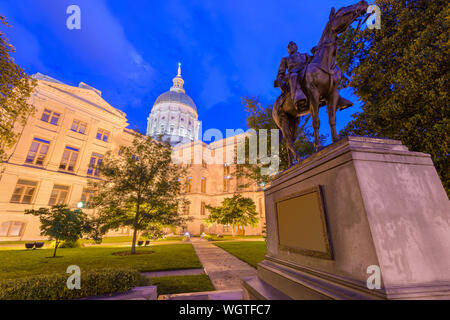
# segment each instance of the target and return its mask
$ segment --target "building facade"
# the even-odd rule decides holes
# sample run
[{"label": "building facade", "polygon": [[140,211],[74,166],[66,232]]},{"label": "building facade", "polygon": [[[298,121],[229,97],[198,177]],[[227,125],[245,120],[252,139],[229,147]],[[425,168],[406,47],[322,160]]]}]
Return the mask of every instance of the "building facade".
[{"label": "building facade", "polygon": [[125,113],[109,105],[101,96],[101,91],[82,83],[77,87],[67,85],[43,75],[36,74],[37,86],[30,100],[36,110],[34,114],[30,115],[24,127],[19,126],[14,129],[21,134],[16,144],[11,150],[7,150],[8,160],[0,165],[0,241],[17,240],[40,239],[39,221],[37,217],[23,214],[25,209],[36,209],[62,203],[68,204],[72,208],[76,208],[79,202],[88,200],[92,193],[88,186],[88,179],[99,179],[96,168],[107,151],[118,152],[120,146],[130,144],[133,139],[133,132],[126,128],[128,124]]},{"label": "building facade", "polygon": [[[46,76],[37,73],[37,85],[30,101],[37,111],[29,116],[25,126],[17,126],[13,129],[20,134],[17,142],[7,153],[7,161],[0,164],[0,241],[33,240],[41,239],[39,218],[24,214],[25,209],[37,209],[58,204],[66,204],[71,208],[76,208],[80,202],[86,203],[93,194],[87,185],[90,179],[101,179],[97,169],[107,151],[118,154],[121,146],[131,145],[135,133],[127,128],[128,122],[125,113],[108,104],[101,96],[100,91],[82,82],[77,87],[68,85]],[[175,232],[188,231],[193,234],[204,232],[232,234],[231,226],[207,226],[203,220],[207,215],[206,204],[219,205],[221,201],[237,192],[250,197],[255,201],[261,217],[261,223],[255,228],[240,228],[239,234],[260,234],[263,227],[264,215],[263,192],[255,189],[238,190],[237,183],[231,176],[232,165],[222,164],[207,164],[204,160],[197,164],[187,164],[189,175],[186,182],[186,196],[190,201],[189,208],[182,213],[192,216],[194,220]],[[199,123],[196,108],[192,99],[180,98],[181,102],[173,101],[172,97],[163,94],[157,100],[149,117],[149,128],[164,126],[162,131],[178,151],[194,148],[206,152],[224,152],[224,145],[234,143],[232,138],[221,140],[207,145],[197,139]],[[183,83],[180,70],[174,80],[174,88],[180,91],[170,91],[184,94]],[[132,231],[127,228],[111,231],[108,235],[130,235]],[[92,210],[83,209],[89,214]],[[174,130],[170,129],[173,124]]]},{"label": "building facade", "polygon": [[[264,195],[263,189],[255,184],[249,184],[243,179],[237,179],[235,174],[236,166],[231,163],[227,163],[227,159],[233,159],[233,156],[228,156],[225,154],[234,152],[239,136],[232,137],[206,144],[198,140],[191,143],[175,146],[173,150],[175,157],[187,168],[187,175],[184,182],[187,200],[190,202],[183,214],[192,217],[193,220],[185,225],[182,231],[188,231],[193,234],[201,234],[202,232],[216,234],[260,235],[265,226],[265,218]],[[259,221],[256,226],[235,226],[225,225],[207,225],[204,221],[209,213],[205,205],[219,206],[225,198],[229,198],[238,193],[244,197],[250,197],[255,204],[258,215]],[[219,153],[220,157],[216,157]]]}]

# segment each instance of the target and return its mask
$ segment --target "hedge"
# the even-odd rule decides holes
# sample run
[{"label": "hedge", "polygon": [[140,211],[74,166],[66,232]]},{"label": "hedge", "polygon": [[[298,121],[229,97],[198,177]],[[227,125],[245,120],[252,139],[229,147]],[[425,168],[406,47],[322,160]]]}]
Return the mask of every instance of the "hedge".
[{"label": "hedge", "polygon": [[[63,241],[58,245],[58,249],[61,248],[78,248],[82,247],[82,242],[81,240],[77,240],[75,241]],[[51,248],[55,248],[56,242],[55,240],[51,241],[50,246]]]},{"label": "hedge", "polygon": [[17,279],[4,280],[0,282],[0,300],[64,300],[82,298],[92,296],[121,292],[125,292],[137,286],[142,286],[149,285],[149,280],[138,271],[126,269],[102,269],[100,270],[81,272],[81,289],[68,290],[67,285],[67,280],[71,274],[53,274],[36,276]]}]

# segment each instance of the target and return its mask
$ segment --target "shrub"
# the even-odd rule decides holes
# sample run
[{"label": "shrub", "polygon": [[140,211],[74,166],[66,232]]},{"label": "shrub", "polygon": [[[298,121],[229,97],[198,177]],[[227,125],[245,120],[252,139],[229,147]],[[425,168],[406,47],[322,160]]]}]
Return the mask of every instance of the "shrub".
[{"label": "shrub", "polygon": [[13,279],[0,281],[0,300],[65,300],[121,292],[125,292],[136,286],[140,286],[149,285],[149,280],[138,271],[126,269],[104,269],[92,271],[82,272],[81,277],[81,289],[68,290],[67,285],[67,280],[71,274],[54,274],[29,277],[18,279]]},{"label": "shrub", "polygon": [[159,238],[162,240],[169,241],[174,241],[183,240],[184,237],[182,236],[167,236],[163,238]]},{"label": "shrub", "polygon": [[226,240],[226,238],[225,238],[221,235],[207,235],[203,238],[209,241],[219,241]]},{"label": "shrub", "polygon": [[[82,247],[82,242],[81,240],[78,240],[74,241],[63,241],[59,244],[58,248],[78,248]],[[52,241],[50,245],[51,248],[54,248],[56,244],[56,241]]]},{"label": "shrub", "polygon": [[205,235],[204,238],[205,239],[209,241],[213,241],[214,239],[212,235]]}]

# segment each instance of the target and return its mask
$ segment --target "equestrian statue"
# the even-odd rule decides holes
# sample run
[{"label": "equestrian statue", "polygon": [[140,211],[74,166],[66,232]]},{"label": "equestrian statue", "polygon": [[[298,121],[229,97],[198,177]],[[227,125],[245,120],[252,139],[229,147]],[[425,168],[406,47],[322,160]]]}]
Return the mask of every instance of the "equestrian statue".
[{"label": "equestrian statue", "polygon": [[280,88],[282,92],[275,102],[273,107],[272,116],[277,126],[281,131],[286,143],[288,151],[289,166],[296,161],[300,162],[300,156],[293,147],[298,135],[298,128],[300,117],[307,114],[311,114],[314,133],[314,145],[317,152],[321,147],[319,136],[319,108],[326,105],[333,142],[338,140],[336,129],[336,110],[341,110],[353,105],[353,103],[341,97],[337,89],[342,77],[342,71],[335,65],[338,35],[346,31],[349,26],[357,19],[366,14],[368,6],[367,1],[361,1],[356,4],[341,8],[337,12],[332,7],[328,21],[318,44],[311,50],[312,56],[306,53],[299,53],[297,45],[291,41],[288,45],[289,56],[282,58],[274,86]]}]

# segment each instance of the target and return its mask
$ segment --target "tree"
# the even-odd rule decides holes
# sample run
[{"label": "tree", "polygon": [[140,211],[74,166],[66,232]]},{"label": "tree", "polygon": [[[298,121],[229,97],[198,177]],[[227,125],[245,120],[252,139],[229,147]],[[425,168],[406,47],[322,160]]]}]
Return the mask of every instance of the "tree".
[{"label": "tree", "polygon": [[255,226],[259,221],[256,210],[256,206],[251,198],[243,197],[239,194],[235,194],[232,198],[225,198],[222,202],[221,206],[216,207],[208,205],[204,206],[209,210],[210,214],[205,222],[209,224],[218,223],[216,224],[231,225],[232,227],[232,233],[234,236],[234,227],[241,226],[246,227],[244,226],[250,225]]},{"label": "tree", "polygon": [[[267,150],[271,149],[271,129],[278,129],[272,117],[272,105],[262,106],[257,97],[243,97],[242,101],[245,106],[247,114],[247,128],[256,130],[258,135],[260,129],[267,129]],[[235,174],[238,178],[243,177],[248,178],[247,181],[255,182],[258,184],[266,184],[270,182],[273,177],[266,175],[261,175],[261,160],[258,153],[258,165],[253,164],[249,164],[249,139],[246,138],[246,159],[245,164],[237,165]],[[300,122],[298,137],[294,145],[296,149],[301,156],[306,157],[314,152],[314,145],[311,139],[312,134],[307,126],[310,116],[303,116]],[[282,171],[288,168],[288,153],[285,143],[280,143],[279,158],[279,170]],[[246,188],[249,183],[241,185]],[[280,131],[280,141],[282,137]],[[325,139],[322,135],[320,139]]]},{"label": "tree", "polygon": [[[27,75],[21,67],[16,64],[10,54],[15,51],[14,47],[9,43],[4,33],[0,31],[0,114],[0,160],[4,160],[6,155],[5,153],[6,149],[14,145],[19,134],[13,130],[17,123],[25,125],[27,118],[34,110],[34,106],[27,102],[37,82]],[[7,23],[5,17],[0,15],[0,25],[10,27]]]},{"label": "tree", "polygon": [[92,201],[92,207],[98,208],[98,215],[102,224],[101,228],[103,233],[109,230],[125,226],[131,227],[133,231],[133,238],[131,254],[136,252],[136,243],[138,232],[155,234],[155,229],[161,229],[166,226],[180,226],[187,220],[179,215],[179,207],[187,202],[182,195],[181,177],[185,174],[182,167],[171,162],[171,149],[169,145],[156,141],[149,137],[136,133],[133,144],[127,147],[122,147],[120,156],[115,156],[110,152],[106,154],[99,168],[102,180],[90,183],[99,191]]},{"label": "tree", "polygon": [[93,234],[93,227],[87,215],[79,209],[75,210],[71,210],[65,205],[56,205],[51,208],[41,208],[37,210],[25,210],[25,214],[31,214],[39,217],[41,225],[40,224],[41,235],[46,236],[50,239],[55,240],[55,246],[53,254],[53,257],[56,257],[57,248],[63,240],[64,241],[74,242],[81,238],[85,234]]},{"label": "tree", "polygon": [[397,139],[402,141],[410,150],[423,152],[431,154],[435,166],[448,193],[450,193],[449,136],[450,128],[449,111],[449,96],[448,92],[450,75],[448,59],[450,55],[449,38],[449,30],[450,2],[443,0],[376,0],[375,4],[381,8],[381,30],[376,30],[351,28],[340,38],[337,62],[343,71],[347,71],[347,79],[342,85],[351,87],[362,102],[362,111],[353,115],[353,119],[340,134],[345,135],[359,135]]}]

